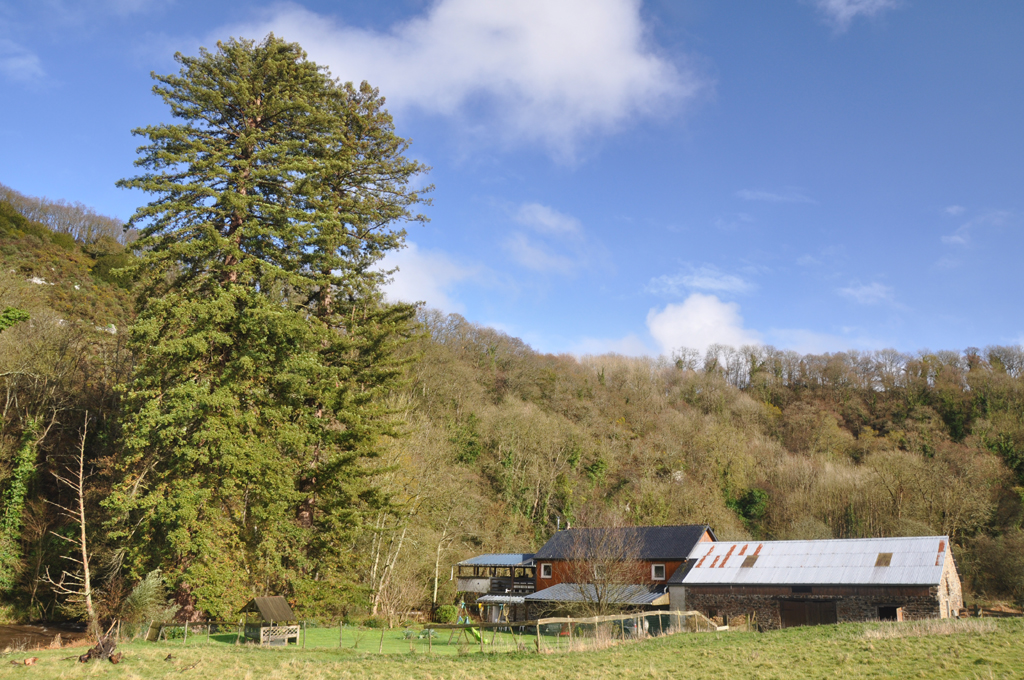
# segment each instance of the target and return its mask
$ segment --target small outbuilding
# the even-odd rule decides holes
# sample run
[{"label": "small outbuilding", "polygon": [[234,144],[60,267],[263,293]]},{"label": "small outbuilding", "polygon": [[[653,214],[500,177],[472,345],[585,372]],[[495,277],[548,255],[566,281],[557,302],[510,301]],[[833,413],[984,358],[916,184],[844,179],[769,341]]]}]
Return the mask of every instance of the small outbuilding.
[{"label": "small outbuilding", "polygon": [[475,603],[481,606],[481,613],[487,621],[494,622],[526,620],[526,612],[523,597],[535,591],[535,579],[533,555],[524,553],[499,553],[481,555],[457,563],[457,590],[468,597],[468,604],[473,604],[472,598],[476,596]]},{"label": "small outbuilding", "polygon": [[695,609],[710,617],[728,618],[752,615],[761,629],[858,621],[945,618],[958,616],[963,605],[961,584],[946,536],[896,538],[725,542],[698,545],[691,554],[692,566],[684,565],[669,579],[671,609]]},{"label": "small outbuilding", "polygon": [[247,616],[244,629],[246,638],[256,640],[261,644],[278,645],[286,645],[291,639],[298,643],[300,632],[300,626],[290,606],[285,598],[281,596],[255,597],[239,611]]}]

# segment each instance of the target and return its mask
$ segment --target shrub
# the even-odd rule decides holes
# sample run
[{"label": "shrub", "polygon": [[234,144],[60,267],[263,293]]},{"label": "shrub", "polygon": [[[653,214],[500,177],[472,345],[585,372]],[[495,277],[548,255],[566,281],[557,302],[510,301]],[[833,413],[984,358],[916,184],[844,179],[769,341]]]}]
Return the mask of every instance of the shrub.
[{"label": "shrub", "polygon": [[363,622],[363,626],[367,628],[379,629],[388,627],[386,618],[372,616],[366,618]]},{"label": "shrub", "polygon": [[121,610],[120,618],[127,623],[139,624],[149,621],[165,622],[172,620],[179,607],[168,602],[164,580],[160,570],[154,570],[139,582],[124,601]]},{"label": "shrub", "polygon": [[451,604],[447,604],[438,607],[435,616],[436,622],[446,624],[453,624],[457,620],[458,610],[456,606]]}]

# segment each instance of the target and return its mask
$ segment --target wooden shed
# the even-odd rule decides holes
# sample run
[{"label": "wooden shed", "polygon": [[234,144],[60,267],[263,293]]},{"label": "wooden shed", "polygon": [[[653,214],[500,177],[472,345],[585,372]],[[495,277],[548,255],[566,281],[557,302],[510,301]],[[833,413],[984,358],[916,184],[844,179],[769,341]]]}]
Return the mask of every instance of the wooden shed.
[{"label": "wooden shed", "polygon": [[245,635],[248,639],[258,640],[260,644],[279,645],[286,645],[292,638],[298,644],[300,632],[300,627],[294,614],[286,599],[281,596],[255,597],[239,611],[246,616]]}]

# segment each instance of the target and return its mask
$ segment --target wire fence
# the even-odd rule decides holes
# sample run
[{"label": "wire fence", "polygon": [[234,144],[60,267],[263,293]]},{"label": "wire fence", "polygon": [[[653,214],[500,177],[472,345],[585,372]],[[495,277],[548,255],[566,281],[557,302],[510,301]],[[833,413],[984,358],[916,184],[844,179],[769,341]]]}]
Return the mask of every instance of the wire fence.
[{"label": "wire fence", "polygon": [[[555,653],[600,649],[625,642],[681,633],[709,632],[719,630],[715,623],[696,611],[657,611],[607,616],[583,617],[554,617],[522,622],[477,622],[453,624],[417,624],[393,628],[374,628],[359,626],[324,627],[305,622],[298,623],[298,633],[273,644],[312,649],[342,648],[381,654],[425,654],[454,655],[523,652]],[[259,644],[259,638],[254,639],[246,624],[238,622],[203,622],[186,624],[168,623],[143,626],[135,632],[124,629],[121,640],[140,638],[171,645],[230,644]]]}]

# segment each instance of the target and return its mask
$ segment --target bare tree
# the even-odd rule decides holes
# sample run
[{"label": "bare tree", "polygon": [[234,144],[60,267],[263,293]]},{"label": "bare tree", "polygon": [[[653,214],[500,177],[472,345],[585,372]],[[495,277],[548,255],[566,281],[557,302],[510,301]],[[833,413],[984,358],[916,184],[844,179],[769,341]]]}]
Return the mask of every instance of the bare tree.
[{"label": "bare tree", "polygon": [[574,529],[565,564],[565,581],[573,589],[576,602],[568,608],[590,616],[611,614],[629,607],[629,603],[646,584],[648,580],[644,563],[640,561],[642,546],[642,535],[634,527],[614,526],[601,528]]},{"label": "bare tree", "polygon": [[69,537],[52,531],[52,534],[74,546],[74,552],[63,557],[80,567],[73,572],[63,570],[59,578],[55,579],[50,575],[48,567],[41,580],[52,588],[54,593],[67,598],[66,602],[74,604],[84,604],[90,635],[95,639],[100,640],[99,623],[93,603],[93,592],[90,568],[90,558],[87,541],[87,520],[85,510],[85,449],[88,426],[88,412],[85,413],[85,420],[80,435],[80,443],[76,463],[65,467],[66,474],[54,473],[56,481],[72,491],[73,499],[70,507],[50,501],[54,506],[79,529],[77,536]]}]

